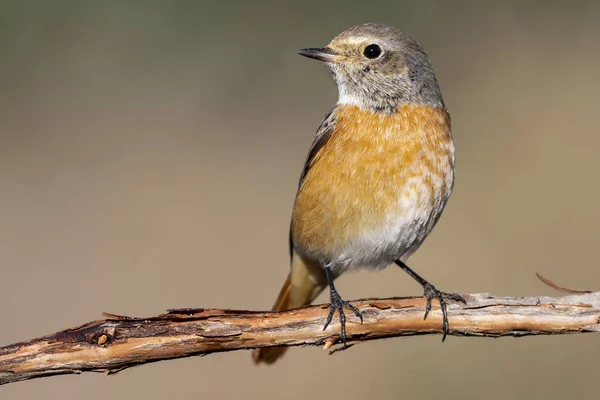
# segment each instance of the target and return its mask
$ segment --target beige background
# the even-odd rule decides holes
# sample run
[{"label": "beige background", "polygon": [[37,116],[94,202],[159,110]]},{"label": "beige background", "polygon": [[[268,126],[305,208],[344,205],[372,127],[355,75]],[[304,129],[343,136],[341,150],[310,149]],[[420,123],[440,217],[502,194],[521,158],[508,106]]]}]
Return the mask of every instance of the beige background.
[{"label": "beige background", "polygon": [[[263,309],[270,307],[288,270],[287,228],[297,180],[314,131],[337,97],[334,83],[323,66],[295,55],[297,48],[324,45],[336,34],[355,23],[374,21],[396,25],[416,37],[430,55],[452,116],[457,152],[456,190],[437,229],[409,264],[443,290],[518,295],[555,294],[535,279],[535,270],[566,286],[600,289],[598,261],[599,177],[600,2],[543,2],[373,1],[355,2],[113,1],[0,1],[0,225],[0,344],[5,345],[96,319],[104,311],[141,316],[153,315],[174,307],[220,307]],[[442,346],[439,336],[371,342],[330,357],[317,348],[294,349],[275,367],[253,367],[247,351],[165,362],[135,368],[112,377],[96,374],[56,377],[0,387],[1,399],[331,399],[597,399],[598,335],[490,340],[451,337]],[[337,287],[345,298],[420,294],[422,290],[401,271],[391,268],[380,274],[360,273],[342,277]]]}]

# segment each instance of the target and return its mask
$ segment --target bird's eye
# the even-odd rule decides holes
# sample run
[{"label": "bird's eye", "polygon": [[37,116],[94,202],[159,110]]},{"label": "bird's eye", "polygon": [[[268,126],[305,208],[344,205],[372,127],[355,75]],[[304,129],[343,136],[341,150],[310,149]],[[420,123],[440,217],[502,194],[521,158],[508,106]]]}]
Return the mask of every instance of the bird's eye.
[{"label": "bird's eye", "polygon": [[369,59],[374,59],[378,58],[381,54],[382,50],[380,46],[376,44],[372,44],[367,46],[366,46],[363,52],[364,56]]}]

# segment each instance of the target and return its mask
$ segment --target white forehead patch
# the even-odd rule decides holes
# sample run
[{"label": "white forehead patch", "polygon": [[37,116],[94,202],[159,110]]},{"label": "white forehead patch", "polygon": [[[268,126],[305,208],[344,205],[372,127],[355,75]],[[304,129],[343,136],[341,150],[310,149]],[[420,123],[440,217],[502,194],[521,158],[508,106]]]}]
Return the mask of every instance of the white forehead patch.
[{"label": "white forehead patch", "polygon": [[344,39],[344,41],[345,43],[353,45],[358,45],[366,42],[370,39],[364,36],[351,36]]}]

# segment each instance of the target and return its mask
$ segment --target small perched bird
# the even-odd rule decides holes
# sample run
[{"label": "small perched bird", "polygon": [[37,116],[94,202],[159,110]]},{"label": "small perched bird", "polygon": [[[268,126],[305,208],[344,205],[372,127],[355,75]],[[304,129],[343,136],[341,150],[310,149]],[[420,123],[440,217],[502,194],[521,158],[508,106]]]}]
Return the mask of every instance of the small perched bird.
[{"label": "small perched bird", "polygon": [[[452,191],[454,176],[454,146],[451,134],[450,120],[435,75],[425,52],[415,40],[393,27],[376,24],[364,24],[352,27],[338,35],[324,48],[308,48],[297,51],[300,55],[324,62],[332,72],[339,90],[339,98],[336,105],[324,118],[313,141],[301,176],[293,210],[289,237],[291,261],[291,270],[273,308],[277,311],[309,305],[328,285],[330,293],[330,310],[324,329],[329,325],[335,312],[339,313],[341,341],[346,344],[346,320],[343,308],[348,308],[363,322],[360,311],[341,297],[334,285],[334,280],[344,272],[361,268],[380,270],[394,262],[423,286],[427,304],[425,314],[426,319],[434,298],[439,300],[443,315],[444,339],[448,330],[445,299],[465,302],[460,295],[441,292],[404,263],[416,251],[437,222]],[[286,347],[268,347],[254,350],[254,362],[272,363],[284,353]]]}]

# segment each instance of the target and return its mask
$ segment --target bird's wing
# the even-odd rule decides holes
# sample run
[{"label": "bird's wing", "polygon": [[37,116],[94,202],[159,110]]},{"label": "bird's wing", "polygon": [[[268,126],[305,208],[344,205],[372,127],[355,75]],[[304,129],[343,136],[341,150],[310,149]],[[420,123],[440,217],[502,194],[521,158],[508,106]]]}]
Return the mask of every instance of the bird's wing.
[{"label": "bird's wing", "polygon": [[[298,191],[302,185],[303,181],[314,162],[317,154],[329,139],[334,131],[336,117],[335,116],[336,107],[334,107],[323,119],[317,131],[312,143],[299,180]],[[289,245],[290,257],[293,258],[293,247],[292,228],[290,222],[289,237]]]}]

